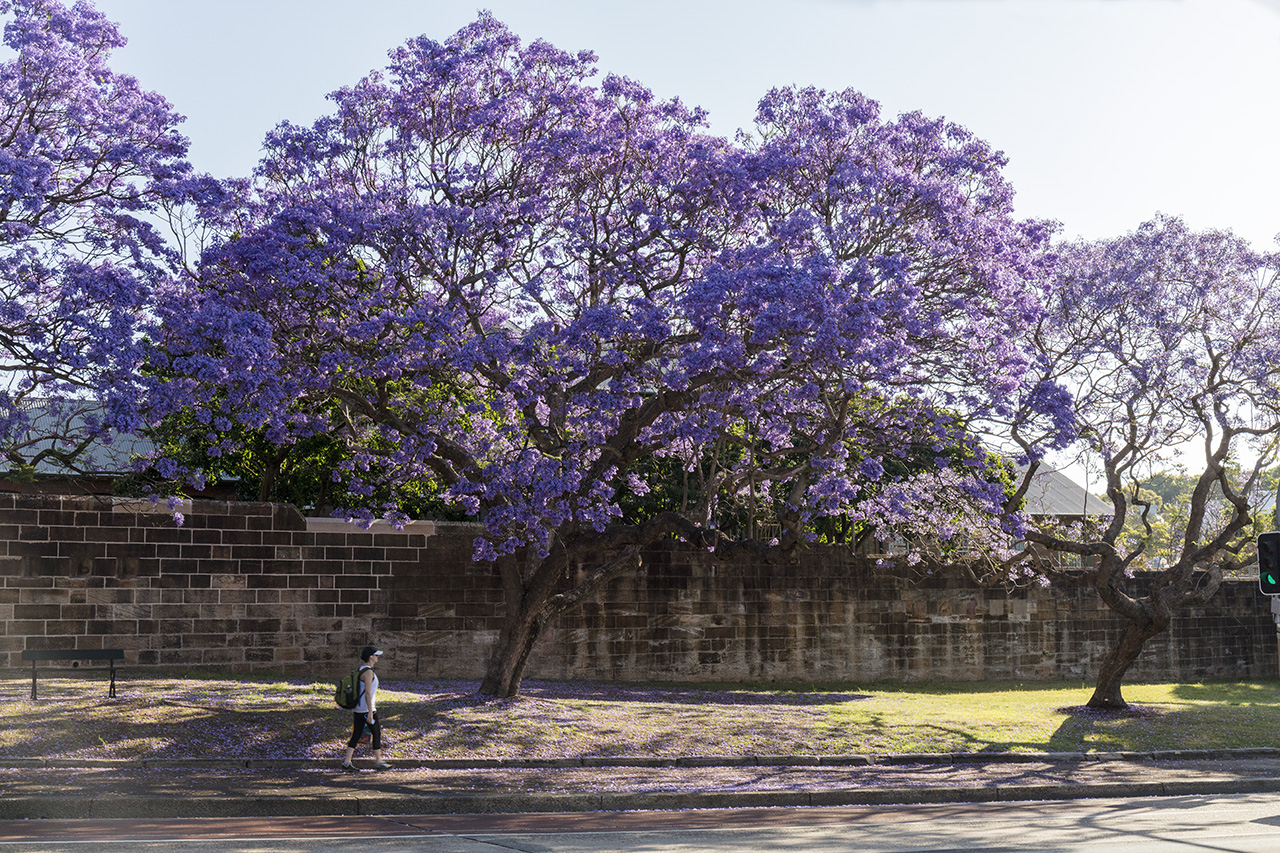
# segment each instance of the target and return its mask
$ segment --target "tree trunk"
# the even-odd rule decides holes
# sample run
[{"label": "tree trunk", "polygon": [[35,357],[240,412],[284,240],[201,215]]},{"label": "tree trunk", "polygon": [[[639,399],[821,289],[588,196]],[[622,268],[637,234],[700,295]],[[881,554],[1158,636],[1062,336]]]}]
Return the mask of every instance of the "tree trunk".
[{"label": "tree trunk", "polygon": [[[638,570],[643,563],[641,552],[645,546],[680,528],[678,515],[669,513],[644,524],[639,533],[622,537],[598,536],[572,543],[572,558],[563,541],[558,537],[545,558],[526,562],[524,571],[517,559],[505,559],[499,562],[507,614],[500,634],[489,659],[479,693],[500,698],[517,696],[531,650],[544,630],[562,614],[574,610],[611,579]],[[726,557],[738,550],[753,557],[760,557],[760,543],[730,543],[718,553]],[[580,573],[576,580],[567,582],[574,560],[582,561],[583,555],[595,565],[592,569]],[[685,536],[698,542],[697,530],[685,530]],[[780,549],[770,548],[773,554],[781,553]]]},{"label": "tree trunk", "polygon": [[1128,706],[1121,694],[1122,680],[1129,667],[1136,661],[1146,641],[1164,630],[1168,623],[1152,618],[1139,621],[1130,619],[1126,623],[1120,636],[1103,661],[1095,685],[1095,691],[1087,703],[1088,707],[1098,709],[1124,709]]},{"label": "tree trunk", "polygon": [[508,617],[491,654],[479,691],[480,694],[501,698],[510,698],[518,695],[525,667],[533,647],[540,635],[543,622],[541,617],[522,607],[517,613]]},{"label": "tree trunk", "polygon": [[479,692],[497,698],[510,698],[518,695],[525,668],[534,645],[553,617],[552,602],[558,583],[567,570],[568,563],[563,548],[557,545],[546,558],[525,563],[527,572],[522,572],[520,562],[514,559],[504,560],[499,563],[504,588],[505,614],[503,628],[493,648]]}]

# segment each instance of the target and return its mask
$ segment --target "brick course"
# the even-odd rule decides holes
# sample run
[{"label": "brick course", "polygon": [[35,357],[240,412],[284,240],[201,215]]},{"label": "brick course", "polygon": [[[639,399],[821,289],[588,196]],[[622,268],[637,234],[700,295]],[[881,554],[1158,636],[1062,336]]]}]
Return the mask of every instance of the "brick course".
[{"label": "brick course", "polygon": [[[288,505],[200,502],[180,507],[186,522],[179,528],[164,505],[112,498],[0,494],[0,665],[19,670],[23,648],[123,647],[129,664],[188,670],[265,670],[322,678],[346,665],[360,646],[373,641],[387,649],[386,669],[399,676],[478,678],[501,625],[501,586],[495,567],[470,560],[475,526],[417,521],[401,532],[380,525],[371,531],[329,519],[305,519]],[[578,611],[567,615],[538,643],[527,674],[531,677],[644,680],[834,682],[1001,679],[1090,680],[1120,624],[1086,589],[978,590],[946,577],[918,583],[884,575],[841,549],[813,549],[782,566],[718,561],[714,555],[670,545],[650,550],[641,571],[614,581]],[[1251,582],[1227,582],[1213,601],[1178,618],[1171,631],[1151,641],[1129,676],[1134,680],[1275,677],[1278,649],[1268,602]]]}]

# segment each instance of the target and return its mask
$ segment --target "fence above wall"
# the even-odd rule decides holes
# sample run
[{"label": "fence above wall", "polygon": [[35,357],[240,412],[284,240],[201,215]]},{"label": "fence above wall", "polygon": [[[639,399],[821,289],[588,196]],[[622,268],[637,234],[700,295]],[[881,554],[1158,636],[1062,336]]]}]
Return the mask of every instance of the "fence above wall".
[{"label": "fence above wall", "polygon": [[[0,664],[19,669],[21,651],[30,648],[124,648],[128,664],[187,670],[269,670],[317,678],[340,670],[366,642],[387,649],[384,668],[397,676],[479,678],[502,622],[502,587],[494,566],[471,561],[476,525],[417,521],[400,530],[381,524],[367,530],[335,519],[304,519],[292,506],[198,501],[181,507],[181,527],[166,506],[138,500],[0,494]],[[840,549],[809,550],[783,567],[719,561],[705,551],[682,550],[673,544],[650,550],[640,571],[610,584],[579,610],[564,616],[536,646],[528,674],[537,677],[636,680],[729,680],[822,681],[1018,679],[1090,679],[1120,623],[1086,589],[979,591],[955,579],[938,578],[922,584],[876,574],[866,562]],[[1178,618],[1170,632],[1151,641],[1131,675],[1135,678],[1275,677],[1277,669],[1275,633],[1266,601],[1251,583],[1227,583],[1213,601]]]}]

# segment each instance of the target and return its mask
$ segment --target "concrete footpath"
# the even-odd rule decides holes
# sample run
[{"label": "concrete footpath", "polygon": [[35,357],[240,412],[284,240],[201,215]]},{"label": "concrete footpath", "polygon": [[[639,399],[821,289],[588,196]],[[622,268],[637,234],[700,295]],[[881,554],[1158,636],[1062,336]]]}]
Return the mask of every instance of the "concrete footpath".
[{"label": "concrete footpath", "polygon": [[1280,791],[1280,749],[1140,753],[1063,753],[723,757],[657,758],[574,758],[539,760],[478,760],[392,761],[392,770],[342,773],[335,761],[195,759],[138,761],[0,758],[0,820],[47,818],[158,818],[610,811],[943,803],[1230,794]]}]

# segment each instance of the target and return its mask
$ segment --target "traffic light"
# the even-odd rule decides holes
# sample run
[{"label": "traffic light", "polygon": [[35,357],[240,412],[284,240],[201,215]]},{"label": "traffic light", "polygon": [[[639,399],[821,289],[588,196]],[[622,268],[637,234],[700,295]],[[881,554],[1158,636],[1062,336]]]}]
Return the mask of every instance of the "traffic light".
[{"label": "traffic light", "polygon": [[1280,595],[1280,532],[1267,532],[1259,535],[1257,539],[1257,547],[1259,570],[1259,583],[1262,593],[1269,595]]}]

